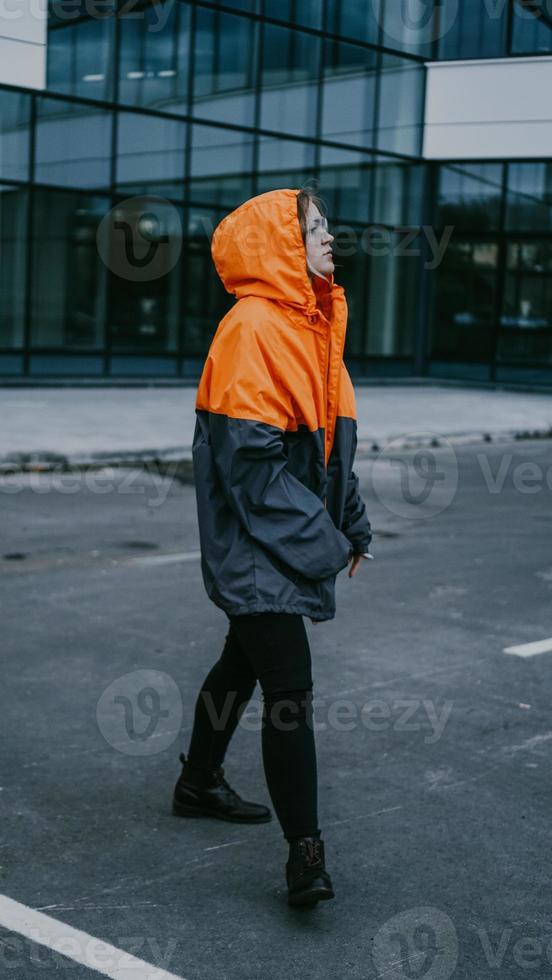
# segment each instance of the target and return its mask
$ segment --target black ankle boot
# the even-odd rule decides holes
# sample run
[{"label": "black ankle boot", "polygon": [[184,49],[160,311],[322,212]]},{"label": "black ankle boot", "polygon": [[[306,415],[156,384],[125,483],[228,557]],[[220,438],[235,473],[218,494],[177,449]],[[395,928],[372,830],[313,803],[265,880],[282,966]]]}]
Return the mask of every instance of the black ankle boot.
[{"label": "black ankle boot", "polygon": [[244,800],[233,790],[224,777],[224,770],[222,766],[203,771],[192,766],[182,753],[179,758],[184,767],[174,789],[173,806],[173,814],[180,816],[211,816],[232,822],[251,823],[267,822],[272,819],[271,811],[264,805]]},{"label": "black ankle boot", "polygon": [[288,887],[288,904],[293,905],[314,905],[320,900],[330,899],[334,897],[333,887],[330,877],[325,868],[324,842],[318,837],[305,837],[289,841],[289,856],[286,866],[286,879]]}]

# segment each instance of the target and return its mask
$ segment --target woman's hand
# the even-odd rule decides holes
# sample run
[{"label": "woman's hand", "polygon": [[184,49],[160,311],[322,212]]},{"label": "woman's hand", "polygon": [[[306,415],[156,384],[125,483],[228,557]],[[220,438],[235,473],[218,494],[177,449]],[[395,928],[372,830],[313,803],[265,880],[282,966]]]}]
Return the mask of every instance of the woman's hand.
[{"label": "woman's hand", "polygon": [[370,560],[373,560],[374,556],[367,552],[366,553],[353,555],[351,561],[351,565],[348,573],[348,577],[353,577],[356,573],[359,566],[362,558]]},{"label": "woman's hand", "polygon": [[[348,573],[348,577],[352,577],[355,575],[362,558],[369,560],[373,560],[374,556],[368,552],[365,553],[353,555],[351,559],[351,565]],[[319,622],[311,618],[311,623],[315,624]]]}]

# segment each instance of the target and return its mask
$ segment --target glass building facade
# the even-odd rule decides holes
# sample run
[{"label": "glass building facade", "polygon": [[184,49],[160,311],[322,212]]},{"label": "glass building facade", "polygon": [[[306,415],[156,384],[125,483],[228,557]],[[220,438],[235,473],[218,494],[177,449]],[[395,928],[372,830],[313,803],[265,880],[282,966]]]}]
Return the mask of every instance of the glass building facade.
[{"label": "glass building facade", "polygon": [[[215,327],[232,302],[219,282],[210,257],[210,236],[219,219],[246,199],[271,188],[313,184],[325,200],[335,240],[336,280],[345,286],[349,307],[346,361],[355,377],[422,375],[552,383],[552,160],[432,163],[421,157],[427,59],[549,52],[552,30],[539,18],[506,2],[477,29],[476,4],[465,0],[446,32],[433,17],[411,23],[404,14],[404,0],[240,0],[225,3],[86,0],[52,0],[49,13],[48,76],[45,92],[0,86],[0,377],[198,378]],[[434,15],[448,17],[446,3],[435,5]]]},{"label": "glass building facade", "polygon": [[510,57],[546,54],[552,54],[552,5],[546,0],[516,0],[512,3],[505,0],[446,0],[441,4],[440,16],[443,22],[442,32],[438,40],[436,55],[439,59],[460,59]]}]

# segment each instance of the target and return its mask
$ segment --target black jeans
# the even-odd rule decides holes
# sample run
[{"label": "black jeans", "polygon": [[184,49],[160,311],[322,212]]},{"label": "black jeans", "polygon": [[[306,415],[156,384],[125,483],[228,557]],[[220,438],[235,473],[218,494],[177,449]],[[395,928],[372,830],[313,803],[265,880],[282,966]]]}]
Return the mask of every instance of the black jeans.
[{"label": "black jeans", "polygon": [[208,673],[197,698],[188,758],[191,765],[201,770],[222,765],[228,744],[258,680],[261,686],[263,699],[262,728],[262,756],[266,780],[273,806],[286,839],[319,834],[317,806],[317,768],[312,706],[313,690],[311,654],[303,619],[300,614],[278,613],[229,616],[230,625],[221,656]]}]

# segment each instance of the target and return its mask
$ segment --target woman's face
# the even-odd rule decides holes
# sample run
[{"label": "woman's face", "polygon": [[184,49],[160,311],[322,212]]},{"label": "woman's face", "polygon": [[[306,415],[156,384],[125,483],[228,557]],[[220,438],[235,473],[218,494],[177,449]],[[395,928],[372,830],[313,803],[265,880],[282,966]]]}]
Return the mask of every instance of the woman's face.
[{"label": "woman's face", "polygon": [[334,272],[334,264],[331,249],[331,244],[335,239],[329,232],[326,218],[321,214],[317,206],[311,200],[307,213],[305,244],[307,263],[310,272],[326,277]]}]

